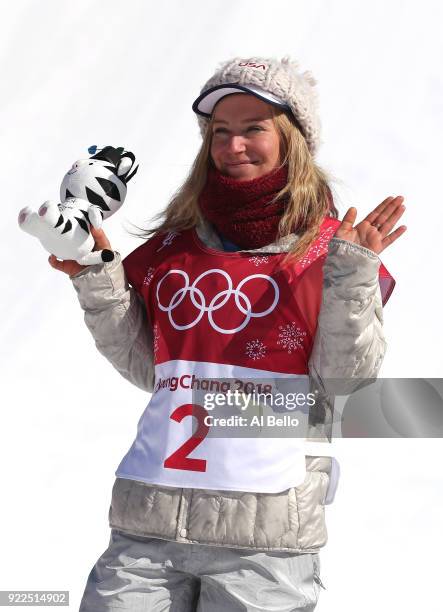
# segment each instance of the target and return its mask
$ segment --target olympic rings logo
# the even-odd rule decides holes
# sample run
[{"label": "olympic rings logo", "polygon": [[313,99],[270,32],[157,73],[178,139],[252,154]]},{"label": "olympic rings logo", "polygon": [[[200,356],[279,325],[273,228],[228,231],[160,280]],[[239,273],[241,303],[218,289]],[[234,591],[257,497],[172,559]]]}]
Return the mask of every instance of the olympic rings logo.
[{"label": "olympic rings logo", "polygon": [[[207,312],[208,320],[213,329],[223,334],[231,334],[243,330],[252,318],[261,318],[272,312],[276,306],[279,298],[279,288],[274,279],[264,274],[253,274],[246,277],[238,284],[237,288],[233,288],[233,281],[226,271],[214,268],[200,274],[191,285],[188,274],[182,270],[174,269],[167,272],[160,280],[157,285],[156,295],[159,308],[163,311],[168,313],[168,317],[171,324],[176,330],[185,330],[194,327]],[[253,312],[250,299],[242,289],[248,282],[257,278],[263,278],[269,282],[274,291],[274,297],[270,306],[260,312]],[[212,313],[223,307],[233,294],[237,308],[245,315],[245,319],[238,327],[227,329],[221,327],[215,323]],[[196,285],[209,274],[220,274],[227,280],[227,288],[216,294],[207,307],[204,294]],[[189,323],[181,325],[174,322],[172,314],[173,310],[178,307],[189,292],[192,303],[199,311],[195,319]],[[160,303],[159,293],[160,287],[167,277],[172,274],[178,274],[184,278],[184,286],[176,291],[166,306]]]}]

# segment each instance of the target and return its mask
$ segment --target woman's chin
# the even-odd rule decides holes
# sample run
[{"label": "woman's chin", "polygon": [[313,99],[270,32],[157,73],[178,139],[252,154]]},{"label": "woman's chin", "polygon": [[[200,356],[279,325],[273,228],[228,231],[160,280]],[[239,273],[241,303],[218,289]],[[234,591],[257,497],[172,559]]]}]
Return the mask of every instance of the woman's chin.
[{"label": "woman's chin", "polygon": [[225,167],[225,174],[230,177],[239,180],[251,180],[259,176],[260,176],[260,172],[259,167],[253,164],[243,164],[239,165],[233,165]]}]

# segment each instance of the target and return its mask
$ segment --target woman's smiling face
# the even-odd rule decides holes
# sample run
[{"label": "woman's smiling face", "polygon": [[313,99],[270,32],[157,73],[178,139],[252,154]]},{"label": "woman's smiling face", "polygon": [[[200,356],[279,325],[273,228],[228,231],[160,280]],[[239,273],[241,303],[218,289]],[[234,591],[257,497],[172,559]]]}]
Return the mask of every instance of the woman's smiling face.
[{"label": "woman's smiling face", "polygon": [[280,165],[280,138],[272,118],[272,109],[271,105],[250,94],[239,93],[225,96],[216,105],[213,112],[212,135],[210,153],[216,168],[223,174],[240,181],[244,181],[254,179],[269,173]]}]

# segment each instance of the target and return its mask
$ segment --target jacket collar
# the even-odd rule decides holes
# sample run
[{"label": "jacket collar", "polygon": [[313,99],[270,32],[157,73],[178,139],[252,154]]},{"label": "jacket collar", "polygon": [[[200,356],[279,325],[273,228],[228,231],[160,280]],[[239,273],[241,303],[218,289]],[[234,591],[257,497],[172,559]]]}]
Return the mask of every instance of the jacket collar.
[{"label": "jacket collar", "polygon": [[[281,253],[288,252],[296,243],[299,239],[299,235],[292,233],[281,239],[256,249],[242,249],[236,252],[257,253]],[[215,249],[215,250],[224,251],[222,243],[212,224],[207,219],[202,218],[195,228],[200,239],[207,247]]]}]

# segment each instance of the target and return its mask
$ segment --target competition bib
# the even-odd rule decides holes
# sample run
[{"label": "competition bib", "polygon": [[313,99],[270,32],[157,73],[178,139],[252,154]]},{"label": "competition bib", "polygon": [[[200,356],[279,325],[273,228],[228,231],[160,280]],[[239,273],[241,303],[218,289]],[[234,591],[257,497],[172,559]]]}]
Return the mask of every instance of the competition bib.
[{"label": "competition bib", "polygon": [[[266,492],[274,493],[299,485],[305,479],[305,458],[302,439],[299,434],[307,419],[307,410],[286,410],[284,404],[290,394],[278,391],[279,385],[275,385],[269,397],[282,400],[276,409],[266,410],[258,403],[251,408],[253,399],[260,398],[261,382],[277,376],[277,382],[285,382],[297,390],[298,400],[307,392],[307,377],[273,373],[235,366],[181,361],[172,361],[156,366],[156,388],[148,405],[139,422],[136,440],[116,471],[118,477],[138,480],[149,483],[178,487]],[[232,392],[247,385],[250,402],[240,410],[225,404],[214,410],[214,397],[223,400],[223,394],[219,392],[222,380],[225,386],[230,382]],[[195,404],[196,396],[202,400]],[[241,437],[243,430],[248,437]],[[254,380],[261,381],[254,385]]]}]

